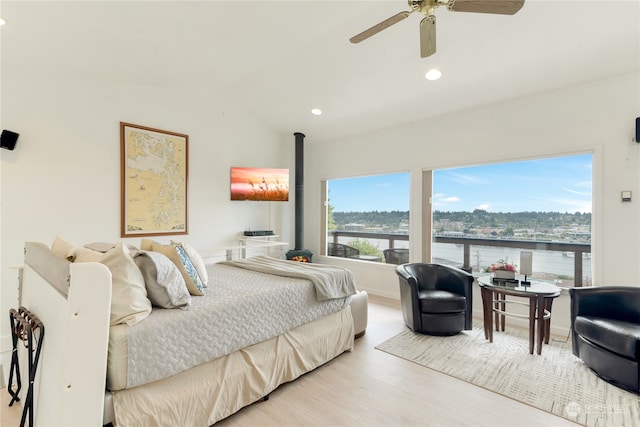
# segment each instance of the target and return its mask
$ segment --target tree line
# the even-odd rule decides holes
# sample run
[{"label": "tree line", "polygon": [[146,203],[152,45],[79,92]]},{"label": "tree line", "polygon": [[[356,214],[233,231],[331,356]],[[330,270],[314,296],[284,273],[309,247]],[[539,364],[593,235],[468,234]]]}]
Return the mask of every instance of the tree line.
[{"label": "tree line", "polygon": [[[538,212],[534,211],[516,212],[490,212],[485,210],[477,209],[471,212],[467,211],[433,211],[433,224],[452,223],[462,223],[465,229],[476,228],[491,228],[508,227],[514,229],[550,229],[560,227],[590,227],[591,221],[591,213],[571,212]],[[342,212],[331,211],[331,219],[336,229],[343,229],[350,224],[357,224],[367,227],[381,227],[386,230],[398,229],[404,224],[408,224],[409,218],[409,211],[396,211]]]}]

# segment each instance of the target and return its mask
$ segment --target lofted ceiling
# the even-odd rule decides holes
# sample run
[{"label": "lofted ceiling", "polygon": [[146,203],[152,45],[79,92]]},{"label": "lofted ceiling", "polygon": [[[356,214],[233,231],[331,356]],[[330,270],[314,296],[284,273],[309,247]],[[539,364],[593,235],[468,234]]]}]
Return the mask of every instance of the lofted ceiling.
[{"label": "lofted ceiling", "polygon": [[[636,0],[527,0],[520,12],[512,16],[451,12],[444,7],[437,9],[437,52],[429,58],[419,58],[419,13],[359,44],[350,44],[348,38],[408,7],[406,0],[360,1],[46,1],[2,1],[0,13],[7,23],[2,29],[2,58],[14,58],[10,65],[25,75],[95,81],[108,84],[175,88],[233,102],[253,112],[275,129],[283,132],[303,131],[310,142],[325,141],[479,106],[640,70],[640,3]],[[423,78],[429,68],[439,68],[444,76],[434,83]],[[310,115],[311,108],[322,108],[323,116]]]}]

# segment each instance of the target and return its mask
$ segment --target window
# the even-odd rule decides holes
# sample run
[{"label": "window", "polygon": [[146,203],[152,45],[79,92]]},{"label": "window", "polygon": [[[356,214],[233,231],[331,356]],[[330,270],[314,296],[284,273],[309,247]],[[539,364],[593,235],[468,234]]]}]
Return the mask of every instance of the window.
[{"label": "window", "polygon": [[326,226],[326,255],[337,256],[368,261],[396,263],[409,262],[409,204],[410,178],[408,172],[358,177],[331,180],[326,182],[327,205]]},{"label": "window", "polygon": [[580,286],[590,284],[591,274],[592,154],[579,155],[433,171],[431,242],[431,261],[459,266],[472,267],[474,272],[485,272],[490,265],[501,260],[518,264],[521,250],[533,250],[533,277],[555,281],[564,286]]}]

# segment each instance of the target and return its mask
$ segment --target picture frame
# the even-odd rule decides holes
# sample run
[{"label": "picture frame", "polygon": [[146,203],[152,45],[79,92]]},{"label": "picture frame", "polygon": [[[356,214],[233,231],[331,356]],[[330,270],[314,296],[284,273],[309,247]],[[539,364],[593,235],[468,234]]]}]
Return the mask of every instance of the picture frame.
[{"label": "picture frame", "polygon": [[134,237],[188,234],[188,135],[124,122],[120,122],[121,168],[121,237]]}]

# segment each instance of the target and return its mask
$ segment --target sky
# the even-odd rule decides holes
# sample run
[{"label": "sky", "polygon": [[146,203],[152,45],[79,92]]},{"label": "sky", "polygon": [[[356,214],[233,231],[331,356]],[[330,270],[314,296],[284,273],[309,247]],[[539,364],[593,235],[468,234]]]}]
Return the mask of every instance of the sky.
[{"label": "sky", "polygon": [[[493,212],[520,212],[527,211],[550,212],[590,213],[592,209],[592,154],[531,160],[434,171],[433,198],[433,209],[443,211],[470,211],[481,209]],[[336,212],[409,210],[410,173],[400,173],[329,181],[329,199]]]}]

